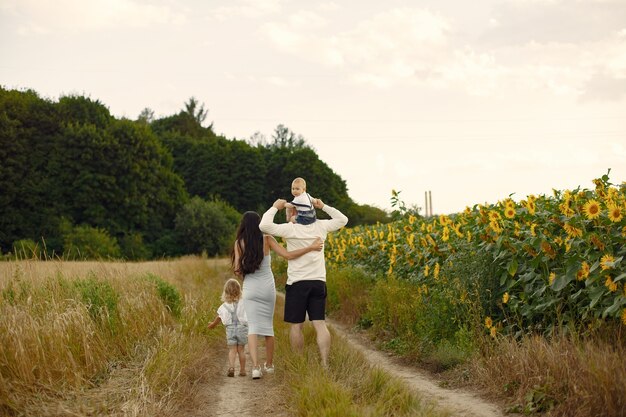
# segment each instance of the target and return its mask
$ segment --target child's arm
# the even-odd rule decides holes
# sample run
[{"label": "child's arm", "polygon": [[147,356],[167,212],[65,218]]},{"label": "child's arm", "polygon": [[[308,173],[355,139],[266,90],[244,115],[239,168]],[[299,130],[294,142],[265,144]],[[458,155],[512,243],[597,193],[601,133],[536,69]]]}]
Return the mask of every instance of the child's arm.
[{"label": "child's arm", "polygon": [[295,214],[296,209],[294,205],[290,203],[285,203],[285,209],[286,221],[289,222],[293,219],[292,218]]},{"label": "child's arm", "polygon": [[209,329],[213,329],[215,327],[219,324],[221,323],[221,319],[218,315],[213,321],[214,322],[209,323],[208,326]]},{"label": "child's arm", "polygon": [[323,241],[318,237],[310,246],[303,248],[291,251],[287,251],[282,245],[278,243],[274,237],[267,235],[268,243],[271,249],[275,252],[280,256],[288,260],[294,259],[312,251],[321,251],[323,248]]}]

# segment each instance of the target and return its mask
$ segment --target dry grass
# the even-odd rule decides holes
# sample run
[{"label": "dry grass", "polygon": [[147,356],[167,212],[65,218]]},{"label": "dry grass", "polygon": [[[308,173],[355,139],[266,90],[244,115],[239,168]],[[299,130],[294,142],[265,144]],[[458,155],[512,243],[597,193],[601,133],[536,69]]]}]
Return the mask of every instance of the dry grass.
[{"label": "dry grass", "polygon": [[620,417],[626,415],[626,372],[625,349],[621,343],[601,340],[574,340],[570,337],[555,337],[551,341],[539,336],[529,336],[520,342],[510,339],[501,339],[494,348],[482,358],[473,363],[473,372],[481,383],[495,395],[512,397],[515,405],[513,408],[523,412],[540,411],[552,416],[584,417],[593,416]]},{"label": "dry grass", "polygon": [[294,354],[289,345],[288,328],[285,323],[275,321],[277,348],[277,371],[278,391],[283,393],[291,413],[302,417],[339,416],[343,417],[404,416],[448,416],[449,414],[435,410],[430,404],[423,403],[419,397],[405,386],[403,382],[367,361],[361,353],[351,348],[344,339],[333,333],[329,370],[324,370],[321,366],[313,328],[308,323],[305,327],[305,351],[301,354]]},{"label": "dry grass", "polygon": [[[182,260],[138,263],[112,262],[17,261],[0,263],[0,371],[0,415],[27,415],[50,416],[77,415],[167,415],[184,403],[192,400],[196,384],[208,375],[214,362],[213,355],[223,347],[221,334],[204,330],[216,308],[224,280],[229,275],[226,261],[188,258]],[[156,291],[153,282],[144,278],[148,272],[175,286],[184,300],[181,316],[174,317]]]}]

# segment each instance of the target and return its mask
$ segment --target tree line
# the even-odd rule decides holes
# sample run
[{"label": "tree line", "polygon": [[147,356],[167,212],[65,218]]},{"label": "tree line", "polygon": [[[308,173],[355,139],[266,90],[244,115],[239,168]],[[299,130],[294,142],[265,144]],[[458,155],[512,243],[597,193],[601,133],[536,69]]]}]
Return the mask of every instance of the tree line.
[{"label": "tree line", "polygon": [[324,162],[301,136],[282,125],[277,126],[269,141],[259,135],[249,140],[229,139],[214,132],[212,124],[204,126],[208,111],[192,96],[179,113],[158,119],[148,107],[134,120],[114,117],[102,102],[80,95],[62,96],[56,101],[41,97],[33,90],[11,90],[0,87],[0,249],[1,253],[34,252],[40,256],[63,256],[67,258],[121,257],[128,259],[148,259],[204,252],[211,256],[228,252],[241,213],[248,210],[263,212],[278,198],[290,198],[290,185],[293,178],[300,176],[307,178],[311,194],[319,196],[348,215],[351,226],[389,221],[388,213],[376,207],[357,204],[349,197],[345,181]]}]

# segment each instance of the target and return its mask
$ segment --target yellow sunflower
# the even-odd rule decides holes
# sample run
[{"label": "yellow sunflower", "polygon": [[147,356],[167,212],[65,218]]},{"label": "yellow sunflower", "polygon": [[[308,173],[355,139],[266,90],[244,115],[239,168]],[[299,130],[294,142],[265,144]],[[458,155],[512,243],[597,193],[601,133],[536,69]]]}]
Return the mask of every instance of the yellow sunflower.
[{"label": "yellow sunflower", "polygon": [[573,238],[578,237],[582,237],[583,233],[584,232],[580,229],[575,227],[568,223],[564,223],[563,227],[569,237]]},{"label": "yellow sunflower", "polygon": [[615,205],[610,205],[608,208],[608,215],[609,219],[613,222],[619,222],[623,218],[623,214],[621,209],[619,206]]},{"label": "yellow sunflower", "polygon": [[552,271],[549,275],[549,283],[551,286],[554,281],[556,277],[556,274],[553,272]]},{"label": "yellow sunflower", "polygon": [[490,336],[493,338],[495,338],[497,333],[497,331],[496,327],[491,327],[490,330]]},{"label": "yellow sunflower", "polygon": [[623,309],[621,317],[623,324],[626,325],[626,308],[624,309]]},{"label": "yellow sunflower", "polygon": [[605,270],[612,269],[613,267],[612,263],[615,262],[615,258],[611,255],[609,254],[605,254],[601,259],[601,270]]},{"label": "yellow sunflower", "polygon": [[514,206],[509,206],[507,205],[504,212],[506,217],[510,219],[514,217],[515,217],[516,211]]},{"label": "yellow sunflower", "polygon": [[590,267],[588,263],[584,261],[581,265],[581,267],[577,273],[577,280],[581,281],[585,279],[589,276],[590,271]]},{"label": "yellow sunflower", "polygon": [[502,301],[504,304],[508,303],[508,302],[510,298],[508,291],[507,293],[506,291],[503,295]]},{"label": "yellow sunflower", "polygon": [[590,219],[594,219],[599,217],[601,213],[600,205],[597,201],[592,199],[586,202],[583,207],[583,211],[587,218]]},{"label": "yellow sunflower", "polygon": [[485,319],[485,325],[487,328],[491,328],[493,324],[491,317],[487,316]]},{"label": "yellow sunflower", "polygon": [[610,276],[607,276],[605,283],[605,285],[609,290],[611,292],[616,292],[617,288],[617,283],[614,282]]}]

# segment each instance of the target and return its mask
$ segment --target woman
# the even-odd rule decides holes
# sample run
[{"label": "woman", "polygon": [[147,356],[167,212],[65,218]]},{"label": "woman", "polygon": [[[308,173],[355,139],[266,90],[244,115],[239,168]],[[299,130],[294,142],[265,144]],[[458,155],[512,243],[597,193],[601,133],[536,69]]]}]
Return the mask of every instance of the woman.
[{"label": "woman", "polygon": [[322,250],[323,246],[322,240],[318,238],[312,245],[305,248],[289,252],[271,236],[263,234],[259,228],[261,218],[257,212],[248,211],[244,213],[240,224],[238,228],[231,260],[234,273],[243,279],[243,301],[247,316],[249,329],[248,340],[250,355],[253,363],[252,378],[259,379],[262,375],[261,368],[258,363],[258,336],[265,336],[266,358],[263,370],[267,373],[273,373],[274,369],[273,364],[274,340],[273,319],[276,295],[274,277],[271,268],[270,249],[287,260],[299,257],[309,252]]}]

